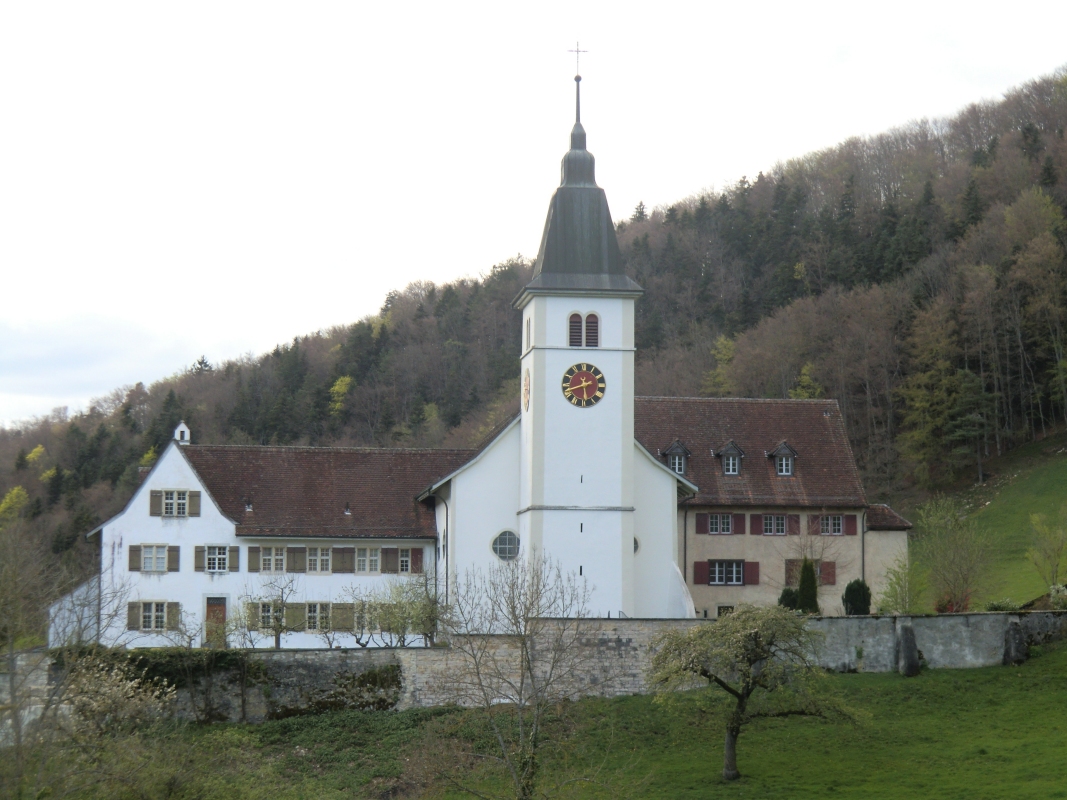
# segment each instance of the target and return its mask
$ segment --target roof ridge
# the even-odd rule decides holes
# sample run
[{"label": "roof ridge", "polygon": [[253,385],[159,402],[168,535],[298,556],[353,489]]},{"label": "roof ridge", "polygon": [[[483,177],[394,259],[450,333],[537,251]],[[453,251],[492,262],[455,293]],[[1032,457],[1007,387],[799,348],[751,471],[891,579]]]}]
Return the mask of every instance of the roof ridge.
[{"label": "roof ridge", "polygon": [[476,452],[476,448],[386,448],[367,446],[313,446],[309,445],[293,446],[242,444],[191,444],[185,446],[191,449],[219,449],[269,451],[353,452],[370,453],[469,453]]}]

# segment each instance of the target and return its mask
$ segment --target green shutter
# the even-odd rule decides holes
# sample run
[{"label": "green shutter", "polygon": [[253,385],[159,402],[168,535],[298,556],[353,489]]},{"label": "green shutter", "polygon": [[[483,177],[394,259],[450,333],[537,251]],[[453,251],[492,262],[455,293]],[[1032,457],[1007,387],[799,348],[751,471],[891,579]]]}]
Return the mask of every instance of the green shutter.
[{"label": "green shutter", "polygon": [[162,490],[151,490],[149,498],[150,502],[150,516],[162,516]]},{"label": "green shutter", "polygon": [[129,548],[129,560],[128,567],[129,571],[141,571],[141,566],[142,548],[139,546],[130,545]]},{"label": "green shutter", "polygon": [[256,602],[246,602],[245,607],[246,620],[245,620],[247,630],[252,631],[258,630],[260,626],[260,605]]},{"label": "green shutter", "polygon": [[355,627],[355,608],[353,603],[337,603],[331,605],[331,626],[333,630],[351,632]]},{"label": "green shutter", "polygon": [[306,563],[307,547],[288,547],[286,553],[286,562],[287,572],[298,573],[302,573],[306,572]]},{"label": "green shutter", "polygon": [[395,547],[391,548],[381,548],[381,573],[386,574],[398,574],[399,570],[399,549]]},{"label": "green shutter", "polygon": [[306,605],[302,603],[286,603],[284,609],[285,629],[292,631],[303,631],[306,626]]},{"label": "green shutter", "polygon": [[205,572],[206,552],[206,546],[195,546],[194,551],[194,570],[198,572]]},{"label": "green shutter", "polygon": [[201,514],[201,491],[190,491],[188,494],[188,501],[187,514],[191,517],[199,517]]},{"label": "green shutter", "polygon": [[249,546],[247,549],[247,555],[248,559],[247,570],[249,572],[260,572],[261,550],[259,546]]},{"label": "green shutter", "polygon": [[177,602],[166,602],[166,629],[169,631],[176,631],[180,629],[181,615],[181,605]]},{"label": "green shutter", "polygon": [[128,611],[127,630],[140,630],[141,624],[141,603],[130,602],[128,605]]},{"label": "green shutter", "polygon": [[167,572],[180,572],[180,546],[167,546]]},{"label": "green shutter", "polygon": [[231,546],[228,550],[228,570],[231,572],[239,572],[240,558],[240,546]]}]

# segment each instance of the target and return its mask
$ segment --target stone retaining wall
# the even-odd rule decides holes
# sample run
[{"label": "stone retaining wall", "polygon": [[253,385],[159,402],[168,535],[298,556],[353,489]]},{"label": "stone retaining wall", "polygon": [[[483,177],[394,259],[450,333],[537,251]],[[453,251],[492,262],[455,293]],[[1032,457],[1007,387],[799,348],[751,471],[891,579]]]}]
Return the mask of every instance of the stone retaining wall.
[{"label": "stone retaining wall", "polygon": [[[819,664],[833,671],[914,672],[922,659],[932,669],[983,667],[1023,661],[1029,646],[1067,638],[1067,612],[1024,612],[1016,613],[983,613],[904,617],[833,617],[811,619],[810,624],[825,635],[819,653]],[[243,690],[244,718],[252,722],[299,712],[336,691],[340,680],[376,668],[398,665],[403,680],[398,708],[437,706],[448,699],[443,687],[454,672],[457,655],[447,647],[407,648],[255,651],[254,658],[262,667],[258,680]],[[665,629],[715,623],[702,620],[612,620],[602,620],[581,646],[590,648],[581,692],[591,695],[630,695],[648,691],[645,676],[652,639]],[[212,719],[240,720],[243,692],[234,675],[221,674],[193,694],[182,692],[182,715],[192,717],[194,696],[201,712],[208,705]],[[47,666],[40,657],[26,659],[26,667],[38,676],[25,678],[39,693],[47,676]],[[494,644],[499,654],[508,658],[512,644],[502,636]]]}]

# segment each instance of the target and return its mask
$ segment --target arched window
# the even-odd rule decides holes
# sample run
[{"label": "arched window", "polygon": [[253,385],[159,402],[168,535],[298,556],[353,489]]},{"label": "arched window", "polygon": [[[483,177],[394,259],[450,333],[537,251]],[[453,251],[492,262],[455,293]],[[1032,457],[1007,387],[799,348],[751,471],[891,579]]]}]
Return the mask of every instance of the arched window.
[{"label": "arched window", "polygon": [[593,314],[589,314],[586,318],[585,323],[585,347],[599,347],[599,321],[597,315]]},{"label": "arched window", "polygon": [[582,347],[582,335],[583,331],[582,318],[580,314],[575,313],[570,316],[569,323],[569,346],[574,347]]},{"label": "arched window", "polygon": [[495,554],[503,561],[510,561],[516,559],[519,553],[519,538],[513,531],[503,531],[492,541],[492,548]]}]

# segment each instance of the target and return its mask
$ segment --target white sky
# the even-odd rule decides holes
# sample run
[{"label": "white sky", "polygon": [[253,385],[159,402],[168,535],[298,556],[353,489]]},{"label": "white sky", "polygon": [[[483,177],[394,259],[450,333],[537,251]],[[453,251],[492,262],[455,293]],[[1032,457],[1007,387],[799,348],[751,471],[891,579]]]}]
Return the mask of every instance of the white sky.
[{"label": "white sky", "polygon": [[481,273],[515,253],[534,256],[573,118],[574,41],[583,47],[583,123],[615,216],[623,219],[641,199],[651,208],[771,167],[775,162],[925,116],[943,116],[1067,63],[1067,2],[1030,2],[1012,12],[991,3],[487,3],[67,2],[0,3],[0,424],[48,412],[57,405],[76,408],[122,384],[154,381],[186,366],[202,353],[216,362],[376,312],[387,291],[421,278],[438,282]]}]

